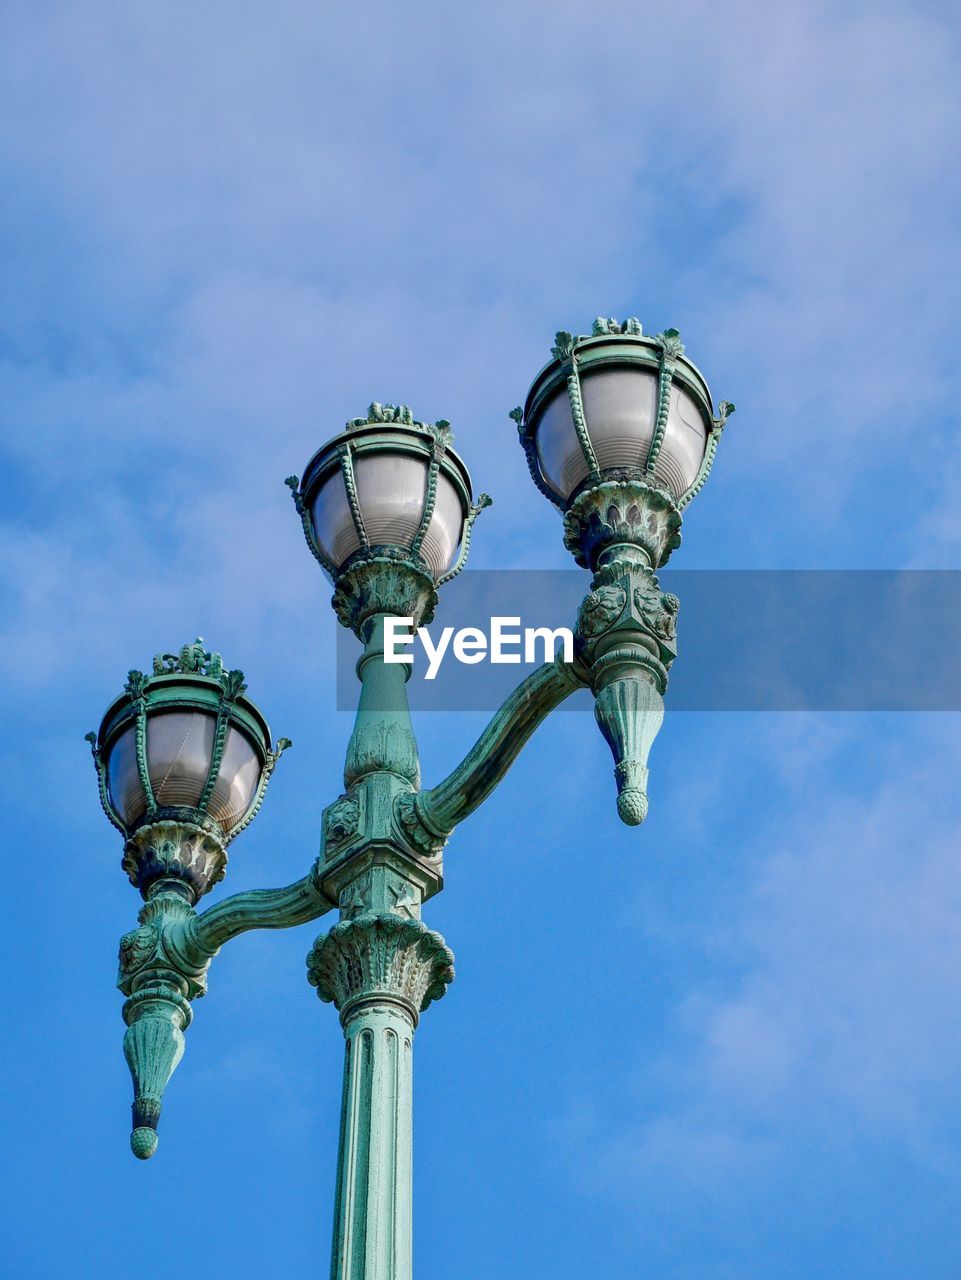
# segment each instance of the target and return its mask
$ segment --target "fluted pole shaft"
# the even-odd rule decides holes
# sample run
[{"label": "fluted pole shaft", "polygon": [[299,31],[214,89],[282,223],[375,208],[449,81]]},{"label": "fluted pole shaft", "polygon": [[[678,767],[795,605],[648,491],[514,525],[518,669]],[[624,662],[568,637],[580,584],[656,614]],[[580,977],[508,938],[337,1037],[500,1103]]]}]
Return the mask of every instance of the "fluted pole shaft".
[{"label": "fluted pole shaft", "polygon": [[388,912],[369,911],[341,922],[316,942],[308,958],[308,977],[322,999],[339,1007],[346,1043],[331,1270],[331,1280],[412,1280],[412,1040],[420,1012],[443,995],[453,976],[453,956],[441,937],[417,920]]},{"label": "fluted pole shaft", "polygon": [[331,1280],[412,1280],[412,1044],[414,1027],[407,1011],[392,1002],[366,1004],[352,1013],[345,1026],[345,1065],[331,1267]]},{"label": "fluted pole shaft", "polygon": [[384,610],[378,610],[364,622],[365,650],[357,666],[363,689],[343,773],[347,793],[325,811],[323,846],[316,873],[326,897],[339,905],[342,920],[316,941],[308,957],[308,978],[321,999],[338,1007],[346,1042],[330,1280],[412,1280],[412,1039],[422,1010],[444,994],[453,976],[453,957],[443,939],[420,921],[421,903],[440,888],[442,871],[437,849],[428,857],[409,843],[394,814],[399,801],[409,799],[419,785],[419,766],[406,695],[407,667],[384,661]]}]

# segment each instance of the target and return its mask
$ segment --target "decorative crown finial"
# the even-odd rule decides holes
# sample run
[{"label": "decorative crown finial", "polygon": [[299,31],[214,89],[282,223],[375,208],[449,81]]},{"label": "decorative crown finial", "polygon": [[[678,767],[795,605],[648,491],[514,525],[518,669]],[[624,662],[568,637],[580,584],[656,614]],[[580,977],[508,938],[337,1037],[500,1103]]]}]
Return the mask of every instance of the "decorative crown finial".
[{"label": "decorative crown finial", "polygon": [[642,323],[635,317],[629,317],[622,323],[613,318],[598,317],[593,321],[592,336],[613,335],[625,334],[635,336],[642,336]]},{"label": "decorative crown finial", "polygon": [[[194,642],[183,646],[178,653],[161,653],[154,656],[152,667],[152,676],[175,674],[193,674],[207,676],[220,682],[228,697],[233,698],[240,696],[246,688],[242,670],[225,670],[222,657],[219,653],[206,649],[203,637],[197,637]],[[140,672],[131,672],[131,677],[136,676],[143,678]]]},{"label": "decorative crown finial", "polygon": [[643,332],[641,322],[635,317],[629,317],[621,322],[612,317],[599,317],[594,320],[591,335],[576,335],[566,331],[558,331],[555,336],[555,342],[551,349],[552,356],[557,360],[563,362],[574,358],[579,343],[587,337],[595,337],[611,335],[625,335],[640,337]]},{"label": "decorative crown finial", "polygon": [[373,425],[391,425],[411,428],[429,433],[442,448],[448,447],[453,441],[453,433],[447,420],[441,419],[433,423],[428,423],[415,419],[411,408],[406,405],[381,404],[373,401],[368,407],[366,417],[356,417],[348,420],[345,428],[349,431]]}]

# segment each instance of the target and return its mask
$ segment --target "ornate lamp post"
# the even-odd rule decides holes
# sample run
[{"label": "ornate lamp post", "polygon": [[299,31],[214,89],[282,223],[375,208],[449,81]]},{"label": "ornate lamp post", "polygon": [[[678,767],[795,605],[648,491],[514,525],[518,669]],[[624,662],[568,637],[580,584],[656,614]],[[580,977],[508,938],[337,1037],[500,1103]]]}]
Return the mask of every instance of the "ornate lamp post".
[{"label": "ornate lamp post", "polygon": [[628,824],[641,823],[647,811],[647,755],[663,718],[662,698],[675,649],[676,597],[661,593],[655,573],[680,542],[681,510],[704,485],[731,405],[724,403],[715,417],[707,384],[685,355],[675,330],[647,338],[632,320],[597,320],[589,338],[562,333],[515,419],[535,485],[564,513],[564,544],[594,576],[577,618],[575,660],[546,662],[519,684],[462,762],[439,784],[424,791],[406,694],[409,666],[384,661],[384,619],[396,615],[426,626],[437,604],[437,590],[464,567],[474,520],[489,498],[473,501],[469,472],[452,448],[449,423],[418,423],[407,408],[376,405],[312,457],[301,480],[288,479],[310,549],[334,583],[333,608],[361,643],[359,708],[346,756],[343,791],[323,813],[320,855],[305,877],[286,888],[242,893],[197,913],[198,900],[225,875],[227,843],[254,818],[286,738],[273,745],[265,719],[245,694],[242,673],[228,670],[200,641],[154,660],[152,675],[133,671],[91,741],[105,814],[125,837],[123,867],[144,898],[139,927],[121,940],[118,986],[126,996],[124,1048],[134,1084],[132,1150],[142,1159],[154,1154],[163,1091],[182,1054],[193,999],[205,993],[207,967],[225,941],[250,928],[290,928],[338,908],[341,920],[316,941],[308,957],[308,981],[339,1010],[346,1043],[331,1271],[334,1280],[411,1280],[411,1047],[419,1016],[453,979],[453,957],[442,938],[421,922],[421,905],[442,888],[442,850],[454,827],[492,792],[540,721],[578,687],[593,690],[598,723],[614,754],[619,816]]}]

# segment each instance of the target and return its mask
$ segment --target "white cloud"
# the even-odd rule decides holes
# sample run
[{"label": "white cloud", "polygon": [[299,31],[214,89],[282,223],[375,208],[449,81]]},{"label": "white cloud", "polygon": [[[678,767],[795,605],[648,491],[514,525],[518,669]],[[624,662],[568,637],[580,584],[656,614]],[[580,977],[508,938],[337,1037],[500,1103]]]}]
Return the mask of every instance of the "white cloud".
[{"label": "white cloud", "polygon": [[692,1183],[722,1198],[731,1192],[728,1175],[759,1187],[809,1144],[825,1151],[871,1150],[881,1145],[930,1168],[957,1172],[952,1135],[961,1073],[961,1034],[955,1013],[961,1001],[961,885],[958,878],[959,805],[943,778],[960,764],[954,720],[932,716],[909,728],[888,717],[890,741],[880,743],[869,722],[852,722],[829,758],[805,768],[777,727],[758,730],[758,757],[781,754],[794,772],[793,784],[776,788],[777,806],[752,805],[753,775],[737,780],[750,752],[742,752],[724,773],[735,807],[756,826],[746,864],[730,865],[721,918],[705,935],[703,919],[660,920],[647,936],[662,948],[675,928],[688,950],[700,947],[711,976],[696,979],[675,1004],[669,1052],[644,1064],[645,1075],[660,1082],[657,1101],[643,1104],[644,1119],[626,1128],[600,1113],[576,1153],[600,1146],[595,1172],[607,1177]]}]

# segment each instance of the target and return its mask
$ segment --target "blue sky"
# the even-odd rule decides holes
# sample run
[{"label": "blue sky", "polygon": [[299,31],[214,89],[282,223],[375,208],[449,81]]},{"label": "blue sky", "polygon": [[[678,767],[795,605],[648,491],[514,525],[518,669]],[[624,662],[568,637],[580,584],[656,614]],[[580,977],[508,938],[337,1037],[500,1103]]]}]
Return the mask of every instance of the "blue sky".
[{"label": "blue sky", "polygon": [[[961,551],[958,385],[961,32],[951,7],[932,4],[513,4],[8,4],[0,20],[2,539],[6,1015],[0,1274],[18,1279],[194,1273],[241,1278],[326,1272],[342,1047],[335,1016],[305,984],[303,961],[316,929],[241,938],[216,960],[165,1107],[158,1157],[142,1166],[128,1154],[129,1103],[114,947],[137,914],[82,740],[133,666],[200,633],[242,669],[276,731],[294,738],[258,820],[233,846],[226,892],[296,879],[315,857],[321,808],[336,794],[351,717],[335,711],[329,588],[306,553],[282,479],[372,399],[409,402],[422,418],[449,417],[476,482],[496,499],[477,527],[475,567],[568,568],[556,515],[532,488],[506,412],[522,399],[558,328],[585,329],[595,315],[639,315],[648,331],[676,324],[717,395],[738,403],[710,484],[689,511],[677,568],[958,568]],[[541,730],[501,789],[449,845],[446,890],[425,912],[457,954],[458,980],[417,1033],[414,1253],[419,1279],[604,1275],[612,1280],[955,1279],[961,1272],[956,1222],[961,1186],[961,884],[956,716],[670,714],[667,718],[652,754],[650,819],[639,831],[617,824],[608,752],[587,716],[559,716]],[[430,714],[418,721],[425,781],[437,780],[482,727],[481,716]],[[924,658],[923,636],[891,635],[891,677]]]}]

